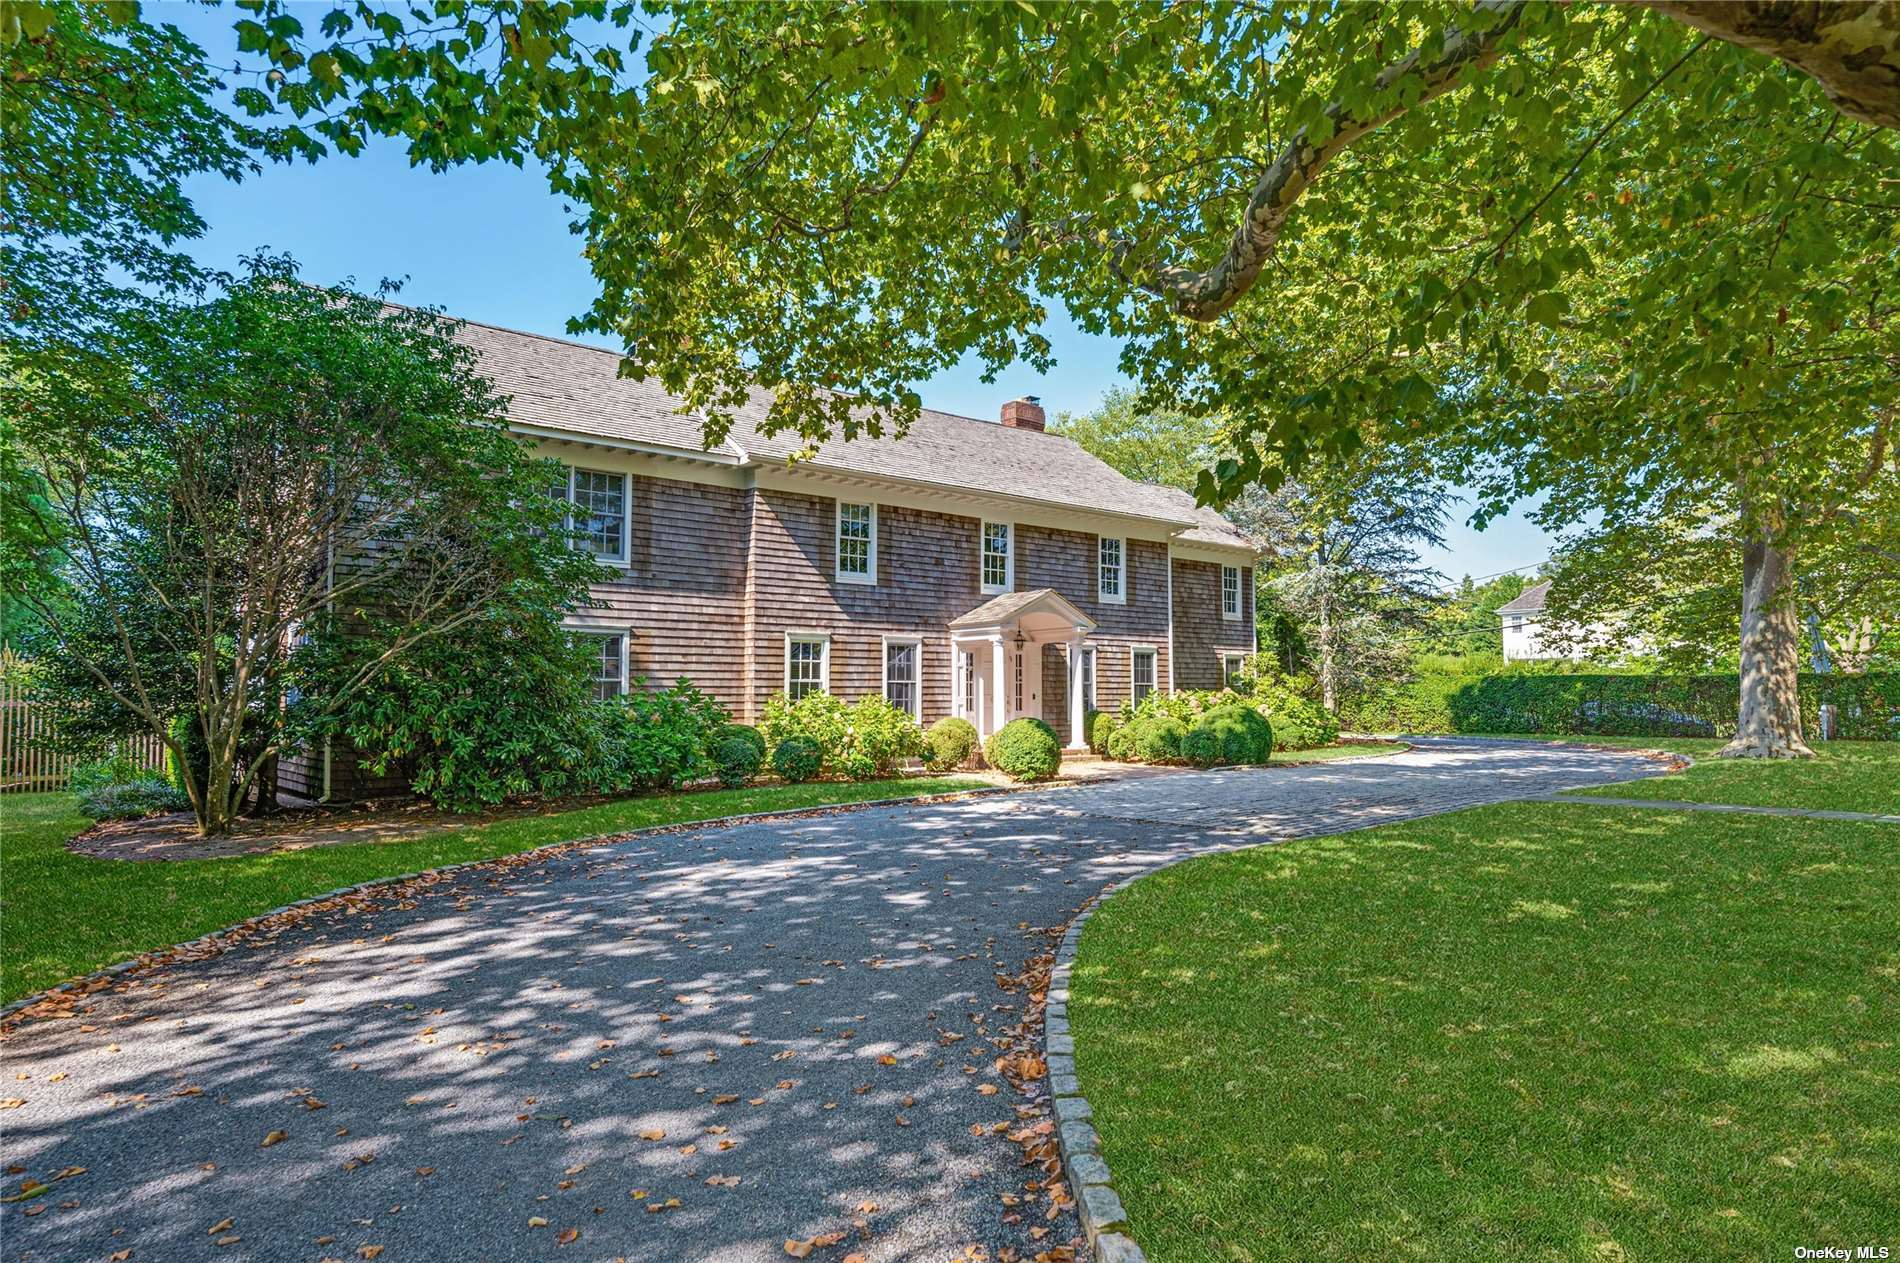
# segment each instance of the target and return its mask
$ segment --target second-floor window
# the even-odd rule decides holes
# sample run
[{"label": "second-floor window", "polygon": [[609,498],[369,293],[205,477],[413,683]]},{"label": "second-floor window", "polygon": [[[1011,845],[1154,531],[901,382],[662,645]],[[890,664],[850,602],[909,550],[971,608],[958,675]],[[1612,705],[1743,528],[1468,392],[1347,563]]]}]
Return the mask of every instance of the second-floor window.
[{"label": "second-floor window", "polygon": [[576,544],[605,563],[625,564],[629,551],[628,478],[624,473],[568,468],[564,483],[557,480],[553,492],[570,503],[568,522]]},{"label": "second-floor window", "polygon": [[981,586],[983,591],[1000,593],[1011,590],[1013,573],[1013,527],[1011,523],[983,522],[981,526]]},{"label": "second-floor window", "polygon": [[1237,621],[1241,616],[1241,598],[1240,571],[1238,567],[1224,566],[1221,569],[1221,605],[1223,618]]},{"label": "second-floor window", "polygon": [[874,505],[839,502],[837,507],[836,536],[837,557],[836,574],[841,581],[867,584],[876,582],[876,509]]},{"label": "second-floor window", "polygon": [[1124,603],[1124,565],[1125,543],[1121,538],[1103,537],[1098,542],[1098,597],[1103,603]]}]

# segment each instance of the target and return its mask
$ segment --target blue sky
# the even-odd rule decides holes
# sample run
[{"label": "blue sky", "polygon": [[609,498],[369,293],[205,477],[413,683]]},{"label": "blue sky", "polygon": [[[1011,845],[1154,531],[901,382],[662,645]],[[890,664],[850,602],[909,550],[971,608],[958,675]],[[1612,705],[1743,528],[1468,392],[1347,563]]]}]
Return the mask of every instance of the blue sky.
[{"label": "blue sky", "polygon": [[[273,166],[237,185],[209,177],[192,180],[187,187],[210,231],[189,249],[206,264],[227,268],[260,247],[292,254],[313,282],[405,280],[401,297],[408,302],[441,307],[452,315],[545,334],[567,336],[566,321],[586,310],[597,291],[561,201],[550,193],[539,170],[494,163],[437,173],[410,166],[398,146],[376,142],[359,158],[331,156],[313,165]],[[1118,344],[1074,329],[1059,310],[1048,329],[1058,363],[1047,376],[1018,365],[1003,372],[993,384],[981,381],[980,368],[968,362],[917,385],[927,406],[972,416],[995,417],[1002,401],[1024,394],[1039,394],[1050,411],[1089,411],[1112,385],[1127,383],[1117,371]],[[1534,564],[1548,556],[1549,538],[1515,512],[1478,533],[1455,519],[1444,550],[1433,550],[1427,561],[1450,576],[1485,575]],[[171,4],[151,7],[148,16],[177,24],[223,65],[235,59],[231,12]]]}]

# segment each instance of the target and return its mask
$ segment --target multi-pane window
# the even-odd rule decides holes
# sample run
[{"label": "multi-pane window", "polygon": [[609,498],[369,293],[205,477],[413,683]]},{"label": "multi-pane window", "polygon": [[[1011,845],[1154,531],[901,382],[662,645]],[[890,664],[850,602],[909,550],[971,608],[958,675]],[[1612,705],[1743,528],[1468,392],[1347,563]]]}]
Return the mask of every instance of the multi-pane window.
[{"label": "multi-pane window", "polygon": [[828,638],[820,636],[794,636],[787,641],[787,673],[785,690],[789,698],[795,701],[811,693],[828,691]]},{"label": "multi-pane window", "polygon": [[628,495],[626,474],[571,468],[551,489],[551,493],[570,502],[569,525],[577,545],[604,561],[624,563],[627,559]]},{"label": "multi-pane window", "polygon": [[891,705],[921,721],[920,701],[921,697],[920,678],[921,645],[916,641],[886,641],[885,646],[885,673],[884,694]]},{"label": "multi-pane window", "polygon": [[1124,542],[1121,538],[1102,537],[1098,545],[1098,596],[1101,601],[1113,603],[1124,602]]},{"label": "multi-pane window", "polygon": [[1019,647],[1013,658],[1013,709],[1018,715],[1024,711],[1024,680],[1026,652]]},{"label": "multi-pane window", "polygon": [[1224,686],[1233,687],[1237,676],[1242,672],[1246,659],[1246,655],[1237,653],[1223,653],[1222,658],[1222,674]]},{"label": "multi-pane window", "polygon": [[876,525],[875,507],[870,504],[854,504],[839,502],[837,510],[836,538],[837,554],[837,577],[845,582],[875,583],[876,557],[875,533]]},{"label": "multi-pane window", "polygon": [[1096,649],[1086,647],[1082,652],[1081,670],[1082,674],[1082,693],[1086,706],[1092,709],[1096,707]]},{"label": "multi-pane window", "polygon": [[607,700],[620,695],[626,691],[625,651],[626,641],[623,634],[589,634],[586,638],[594,643],[597,651],[591,661],[591,681],[596,699]]},{"label": "multi-pane window", "polygon": [[1132,662],[1132,700],[1137,704],[1157,688],[1157,651],[1151,648],[1134,650]]},{"label": "multi-pane window", "polygon": [[1012,525],[1008,523],[984,522],[981,528],[981,586],[984,591],[1001,592],[1010,590],[1012,575]]},{"label": "multi-pane window", "polygon": [[1238,567],[1224,566],[1221,569],[1221,603],[1223,617],[1227,619],[1239,619],[1241,615],[1241,601],[1240,572]]}]

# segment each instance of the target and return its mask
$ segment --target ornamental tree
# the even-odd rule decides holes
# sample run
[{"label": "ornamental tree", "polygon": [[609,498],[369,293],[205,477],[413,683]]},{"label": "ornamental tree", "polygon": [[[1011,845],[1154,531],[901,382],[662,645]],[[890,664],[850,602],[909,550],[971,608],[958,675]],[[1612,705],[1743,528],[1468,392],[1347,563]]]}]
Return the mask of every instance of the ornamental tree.
[{"label": "ornamental tree", "polygon": [[[205,835],[224,833],[276,755],[335,722],[356,697],[413,654],[496,611],[532,609],[552,624],[585,596],[596,563],[567,545],[562,506],[546,495],[551,472],[508,432],[498,400],[444,320],[370,296],[303,285],[285,260],[258,259],[197,302],[155,300],[129,307],[83,340],[29,345],[18,369],[15,344],[0,353],[0,409],[10,420],[8,467],[28,471],[39,494],[8,506],[9,543],[50,557],[64,583],[57,601],[39,583],[7,581],[39,615],[54,687],[82,702],[92,732],[120,724],[155,734],[175,756]],[[347,667],[313,674],[300,665],[310,657]],[[173,728],[180,717],[198,729],[195,741]],[[315,680],[322,690],[294,692],[290,685]]]}]

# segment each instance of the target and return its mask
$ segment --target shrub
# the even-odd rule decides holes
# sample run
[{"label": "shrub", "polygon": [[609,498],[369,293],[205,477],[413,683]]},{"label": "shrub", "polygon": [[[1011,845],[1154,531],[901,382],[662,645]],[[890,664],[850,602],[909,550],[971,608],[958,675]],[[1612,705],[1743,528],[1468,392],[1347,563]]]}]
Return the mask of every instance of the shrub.
[{"label": "shrub", "polygon": [[769,699],[759,727],[769,746],[775,749],[783,741],[795,736],[805,738],[818,748],[824,761],[831,762],[845,753],[851,729],[851,711],[837,696],[826,692],[811,692],[794,702],[782,691]]},{"label": "shrub", "polygon": [[1040,719],[1024,717],[1009,722],[991,736],[985,746],[985,756],[990,765],[1017,781],[1035,781],[1054,775],[1061,762],[1061,745],[1052,728]]},{"label": "shrub", "polygon": [[1134,756],[1143,762],[1162,763],[1178,761],[1182,756],[1181,745],[1187,731],[1186,726],[1173,718],[1161,717],[1132,725]]},{"label": "shrub", "polygon": [[1296,684],[1285,676],[1262,672],[1252,676],[1250,696],[1253,706],[1270,719],[1274,734],[1274,748],[1278,750],[1300,749],[1333,744],[1337,741],[1339,726],[1338,719],[1316,702],[1301,693]]},{"label": "shrub", "polygon": [[979,740],[977,731],[972,723],[960,717],[946,717],[935,722],[926,734],[926,764],[932,772],[943,772],[966,765],[976,752]]},{"label": "shrub", "polygon": [[1136,747],[1137,725],[1130,723],[1122,723],[1116,725],[1108,736],[1106,747],[1107,757],[1117,761],[1133,761],[1136,757]]},{"label": "shrub", "polygon": [[763,763],[763,743],[754,741],[729,727],[718,739],[711,753],[712,760],[720,783],[727,788],[736,788],[744,785],[756,775]]},{"label": "shrub", "polygon": [[1124,726],[1119,715],[1099,712],[1089,712],[1093,717],[1089,723],[1087,731],[1089,748],[1098,755],[1113,757],[1111,745],[1115,733]]},{"label": "shrub", "polygon": [[1216,708],[1208,712],[1189,729],[1182,742],[1183,757],[1196,766],[1205,767],[1265,762],[1270,757],[1273,739],[1272,725],[1253,707],[1235,704]]},{"label": "shrub", "polygon": [[763,765],[768,749],[768,744],[763,734],[756,727],[740,724],[728,724],[715,735],[715,744],[729,737],[737,737],[753,745],[756,750],[760,764]]},{"label": "shrub", "polygon": [[773,770],[788,783],[807,782],[818,774],[824,762],[824,755],[817,743],[807,737],[795,735],[786,737],[775,746],[772,756]]},{"label": "shrub", "polygon": [[910,714],[896,707],[880,694],[863,697],[849,709],[849,726],[846,749],[840,753],[838,770],[856,780],[891,775],[900,760],[916,757],[924,753],[924,734]]},{"label": "shrub", "polygon": [[616,791],[672,788],[717,772],[712,752],[717,736],[730,726],[730,714],[684,677],[669,689],[649,690],[638,679],[632,692],[602,704],[605,709],[606,731],[600,767],[588,767],[584,762],[577,773],[589,783],[579,787]]},{"label": "shrub", "polygon": [[154,776],[128,781],[98,785],[82,793],[79,798],[80,809],[85,814],[99,820],[132,819],[192,810],[189,797],[165,780]]},{"label": "shrub", "polygon": [[81,794],[108,786],[129,784],[136,781],[158,779],[150,772],[139,767],[127,754],[121,752],[74,766],[69,776],[68,788],[73,792]]}]

